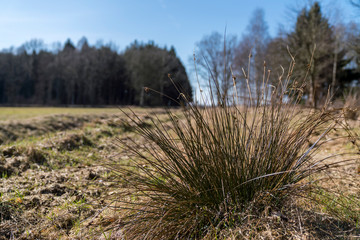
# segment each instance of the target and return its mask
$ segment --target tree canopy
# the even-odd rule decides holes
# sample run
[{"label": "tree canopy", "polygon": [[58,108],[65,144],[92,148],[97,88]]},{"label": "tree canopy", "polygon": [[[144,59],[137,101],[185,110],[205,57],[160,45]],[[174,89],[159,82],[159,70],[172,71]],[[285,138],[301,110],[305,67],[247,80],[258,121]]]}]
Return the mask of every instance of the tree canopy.
[{"label": "tree canopy", "polygon": [[[277,36],[271,38],[268,33],[264,10],[258,9],[254,11],[245,32],[229,53],[224,51],[224,45],[233,46],[227,42],[220,41],[227,38],[217,33],[206,35],[195,45],[199,49],[197,58],[205,58],[198,62],[201,71],[209,72],[211,78],[218,82],[218,86],[231,86],[231,75],[227,73],[226,77],[220,77],[222,72],[226,73],[223,66],[224,59],[229,60],[226,67],[233,70],[236,75],[238,91],[242,97],[248,98],[247,80],[251,86],[252,95],[258,94],[265,74],[271,73],[269,83],[277,87],[279,76],[287,74],[286,69],[293,57],[296,63],[292,73],[290,81],[298,84],[306,83],[304,90],[303,100],[309,106],[316,108],[322,104],[329,93],[334,97],[343,98],[345,93],[356,87],[360,87],[360,40],[359,27],[355,22],[347,23],[330,21],[322,11],[321,6],[317,1],[299,10],[293,27],[288,30],[280,29]],[[233,35],[229,39],[236,39]],[[224,53],[228,54],[228,57],[224,57]],[[271,70],[265,72],[264,69]]]},{"label": "tree canopy", "polygon": [[[169,50],[156,46],[155,43],[141,44],[135,42],[122,53],[115,51],[113,47],[109,45],[90,46],[86,38],[81,38],[76,47],[69,38],[59,51],[47,51],[44,47],[44,43],[40,40],[32,40],[22,45],[16,52],[8,51],[0,52],[0,104],[16,105],[21,104],[52,105],[130,105],[134,104],[148,106],[169,105],[173,106],[179,104],[175,101],[170,101],[165,95],[176,100],[179,94],[168,77],[170,73],[174,82],[181,91],[191,98],[192,90],[186,72],[173,47]],[[150,96],[143,91],[144,86],[159,92]]]},{"label": "tree canopy", "polygon": [[[178,98],[180,93],[177,89],[188,96],[191,100],[192,96],[191,86],[184,67],[177,56],[173,47],[169,51],[165,48],[160,48],[152,42],[145,44],[139,44],[135,41],[131,46],[127,48],[124,54],[127,72],[131,80],[131,86],[135,93],[134,102],[135,104],[152,106],[161,105],[173,106],[178,104]],[[146,87],[152,90],[150,91],[142,91]]]}]

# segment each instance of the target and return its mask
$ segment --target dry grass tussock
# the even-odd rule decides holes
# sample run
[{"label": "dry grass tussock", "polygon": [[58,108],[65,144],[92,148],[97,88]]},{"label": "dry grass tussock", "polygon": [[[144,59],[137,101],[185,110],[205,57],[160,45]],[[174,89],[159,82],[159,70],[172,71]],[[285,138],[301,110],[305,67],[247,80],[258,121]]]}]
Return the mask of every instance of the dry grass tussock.
[{"label": "dry grass tussock", "polygon": [[[360,202],[337,192],[329,192],[322,184],[329,179],[320,177],[323,172],[343,166],[354,165],[358,159],[359,148],[357,144],[360,138],[349,128],[343,112],[329,109],[327,104],[320,110],[303,110],[298,106],[306,83],[292,82],[291,75],[293,62],[287,74],[270,87],[270,76],[264,74],[261,93],[240,105],[235,78],[232,95],[226,98],[216,97],[210,91],[208,103],[201,105],[188,101],[184,94],[179,94],[183,105],[181,112],[168,110],[169,123],[165,123],[156,117],[151,118],[151,128],[135,115],[128,115],[135,127],[135,131],[144,138],[146,142],[127,139],[119,140],[129,155],[130,162],[126,164],[113,162],[109,165],[126,187],[117,200],[126,214],[116,226],[117,233],[128,239],[182,239],[247,238],[252,239],[275,238],[288,238],[299,239],[308,237],[323,238],[358,234]],[[350,147],[341,153],[319,158],[318,152],[330,142],[330,138],[349,142]],[[339,206],[354,214],[344,219],[340,218]],[[322,226],[337,226],[339,230],[327,229]],[[331,137],[334,132],[342,135],[335,138]],[[329,159],[340,157],[340,160],[329,162]],[[215,83],[216,92],[221,92]],[[326,229],[320,233],[318,229]]]},{"label": "dry grass tussock", "polygon": [[356,120],[357,120],[360,114],[360,96],[357,94],[356,93],[352,94],[350,92],[345,98],[345,102],[344,106],[345,112],[345,116],[347,119]]}]

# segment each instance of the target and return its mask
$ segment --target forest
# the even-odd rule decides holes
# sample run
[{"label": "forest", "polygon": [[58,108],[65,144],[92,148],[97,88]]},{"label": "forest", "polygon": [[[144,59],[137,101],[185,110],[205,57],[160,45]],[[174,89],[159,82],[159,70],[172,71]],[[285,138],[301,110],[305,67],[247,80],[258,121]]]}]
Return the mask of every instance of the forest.
[{"label": "forest", "polygon": [[[186,94],[191,96],[191,86],[184,67],[177,56],[173,47],[169,49],[157,47],[154,42],[144,43],[133,42],[124,52],[120,54],[109,46],[104,45],[98,48],[89,46],[86,38],[82,38],[76,48],[69,38],[59,52],[43,50],[43,41],[34,39],[24,44],[14,51],[5,50],[0,53],[0,104],[6,105],[48,105],[52,106],[65,105],[87,105],[91,106],[102,105],[142,105],[146,106],[177,105],[176,100],[179,94],[175,91],[173,84],[179,85]],[[144,87],[158,90],[159,94],[150,94],[143,91]],[[169,73],[174,82],[169,81]]]},{"label": "forest", "polygon": [[[59,106],[82,105],[92,106],[113,105],[167,106],[178,105],[179,91],[184,93],[191,99],[194,92],[191,86],[198,87],[197,81],[188,77],[188,73],[195,73],[195,69],[186,69],[178,56],[174,47],[160,47],[153,40],[145,43],[136,40],[123,50],[120,51],[110,44],[97,44],[91,47],[84,36],[76,45],[69,39],[64,43],[48,49],[41,39],[33,39],[16,48],[5,49],[0,52],[0,104],[13,106],[20,105],[36,105]],[[255,9],[245,31],[240,38],[236,35],[216,32],[206,35],[195,45],[195,55],[196,73],[200,78],[201,88],[220,86],[221,91],[215,94],[229,96],[233,85],[233,76],[236,77],[238,91],[243,97],[247,97],[246,77],[243,73],[249,70],[250,82],[254,87],[255,94],[259,91],[264,73],[264,66],[271,71],[270,83],[275,85],[279,76],[285,73],[290,62],[294,59],[296,63],[293,73],[292,80],[300,82],[308,81],[302,103],[316,108],[324,102],[327,95],[342,100],[350,94],[356,94],[360,85],[360,27],[356,22],[343,23],[340,16],[331,18],[323,13],[319,3],[316,2],[298,11],[296,21],[292,29],[279,29],[277,36],[270,37],[265,19],[265,12],[261,9]],[[189,57],[189,66],[194,66],[194,57]],[[144,87],[153,91],[143,91]]]}]

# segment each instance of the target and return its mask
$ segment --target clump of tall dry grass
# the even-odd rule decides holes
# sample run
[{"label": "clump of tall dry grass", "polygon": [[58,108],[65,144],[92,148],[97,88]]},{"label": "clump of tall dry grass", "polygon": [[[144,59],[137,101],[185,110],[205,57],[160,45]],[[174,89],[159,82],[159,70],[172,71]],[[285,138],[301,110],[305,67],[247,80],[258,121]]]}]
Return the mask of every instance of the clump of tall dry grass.
[{"label": "clump of tall dry grass", "polygon": [[298,104],[302,98],[304,85],[291,80],[293,62],[287,74],[275,83],[270,81],[270,76],[264,74],[261,93],[242,102],[237,93],[237,83],[235,77],[231,98],[219,98],[210,92],[205,104],[189,102],[187,97],[180,91],[179,98],[184,103],[181,110],[168,110],[169,124],[155,119],[151,127],[135,116],[127,115],[135,125],[136,132],[143,137],[146,141],[120,140],[130,156],[131,162],[125,165],[112,165],[113,169],[126,184],[126,190],[119,200],[128,212],[123,218],[121,226],[125,235],[130,239],[173,239],[213,237],[221,230],[241,223],[245,212],[250,208],[260,212],[270,208],[279,208],[290,199],[296,196],[309,196],[308,191],[317,180],[310,177],[337,164],[323,164],[324,159],[316,158],[316,154],[326,141],[326,136],[336,129],[343,128],[347,134],[346,138],[355,139],[343,120],[343,112],[328,110],[326,106],[320,110],[302,110]]},{"label": "clump of tall dry grass", "polygon": [[359,94],[355,92],[356,93],[350,93],[345,96],[344,101],[344,106],[345,118],[353,120],[357,120],[360,114],[360,98]]}]

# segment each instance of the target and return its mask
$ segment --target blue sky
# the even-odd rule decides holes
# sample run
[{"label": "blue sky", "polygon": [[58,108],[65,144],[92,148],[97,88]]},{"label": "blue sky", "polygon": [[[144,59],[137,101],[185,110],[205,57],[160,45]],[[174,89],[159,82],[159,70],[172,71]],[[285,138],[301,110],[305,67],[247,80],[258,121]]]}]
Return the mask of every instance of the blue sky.
[{"label": "blue sky", "polygon": [[[23,43],[34,38],[42,39],[47,44],[58,41],[64,43],[68,37],[76,44],[82,36],[86,36],[91,45],[95,44],[97,40],[102,39],[105,43],[112,41],[122,50],[136,39],[145,42],[152,40],[160,46],[169,46],[173,45],[185,66],[189,64],[188,59],[192,54],[195,43],[205,35],[215,31],[223,33],[226,25],[228,33],[241,36],[247,25],[253,11],[259,7],[265,10],[265,18],[268,23],[270,35],[275,37],[280,23],[287,29],[295,22],[295,15],[290,9],[300,9],[308,0],[190,0],[71,0],[52,1],[48,0],[0,0],[0,49],[19,46]],[[324,10],[332,9],[340,9],[341,19],[346,22],[351,20],[358,21],[359,12],[349,4],[349,0],[321,0],[321,4]]]}]

